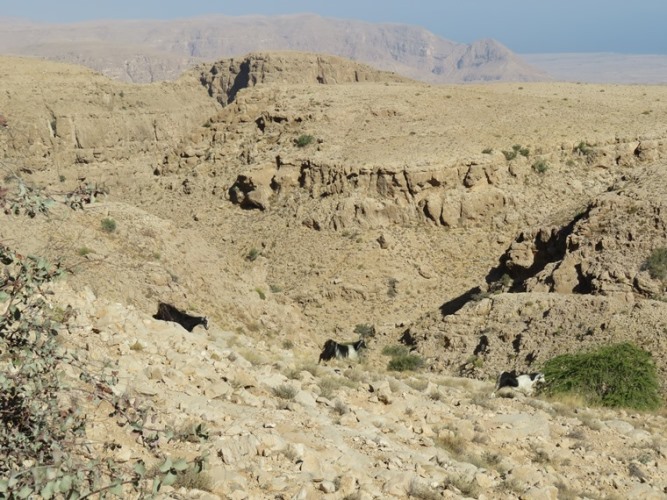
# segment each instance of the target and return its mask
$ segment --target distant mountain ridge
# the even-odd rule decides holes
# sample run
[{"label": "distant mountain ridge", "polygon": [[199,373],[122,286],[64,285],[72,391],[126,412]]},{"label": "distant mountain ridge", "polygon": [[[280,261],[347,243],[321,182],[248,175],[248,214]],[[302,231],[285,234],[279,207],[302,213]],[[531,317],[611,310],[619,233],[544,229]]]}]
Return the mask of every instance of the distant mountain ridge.
[{"label": "distant mountain ridge", "polygon": [[241,56],[251,52],[294,50],[336,55],[371,65],[376,68],[431,83],[450,83],[496,81],[541,81],[550,79],[547,74],[528,64],[497,41],[490,39],[478,40],[469,45],[446,40],[421,27],[401,24],[375,24],[354,20],[327,18],[312,14],[298,14],[279,16],[213,16],[165,21],[95,21],[71,24],[44,24],[0,18],[0,53],[33,56],[85,65],[116,79],[140,83],[173,79],[186,69],[201,62]]}]

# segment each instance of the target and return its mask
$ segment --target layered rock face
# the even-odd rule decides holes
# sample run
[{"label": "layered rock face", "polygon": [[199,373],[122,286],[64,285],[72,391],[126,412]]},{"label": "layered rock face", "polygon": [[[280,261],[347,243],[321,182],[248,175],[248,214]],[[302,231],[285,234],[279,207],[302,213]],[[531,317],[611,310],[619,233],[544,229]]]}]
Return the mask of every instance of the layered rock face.
[{"label": "layered rock face", "polygon": [[0,145],[5,155],[22,157],[26,161],[42,168],[55,162],[65,165],[75,162],[84,164],[127,160],[132,155],[150,154],[155,158],[157,152],[174,146],[194,127],[201,125],[219,108],[216,102],[210,99],[203,88],[192,77],[178,82],[139,86],[132,86],[112,81],[87,69],[35,59],[2,58],[2,78],[9,90],[0,99],[0,107],[8,120],[6,133],[2,135]]},{"label": "layered rock face", "polygon": [[[640,167],[626,175],[561,226],[539,227],[521,232],[500,258],[499,263],[476,289],[442,305],[440,314],[434,313],[418,322],[408,330],[422,352],[431,354],[443,368],[484,378],[506,365],[529,371],[560,352],[574,352],[616,342],[633,341],[656,355],[655,359],[663,378],[667,372],[667,366],[659,333],[667,323],[667,310],[664,306],[665,281],[649,271],[647,263],[653,251],[667,247],[667,222],[663,190],[667,177],[662,166]],[[436,345],[447,345],[443,352]]]}]

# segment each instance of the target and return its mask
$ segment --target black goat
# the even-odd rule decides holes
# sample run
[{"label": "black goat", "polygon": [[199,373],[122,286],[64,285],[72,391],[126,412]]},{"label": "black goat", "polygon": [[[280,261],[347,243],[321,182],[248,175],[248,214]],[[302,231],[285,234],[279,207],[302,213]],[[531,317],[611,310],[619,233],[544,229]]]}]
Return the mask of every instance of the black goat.
[{"label": "black goat", "polygon": [[367,347],[363,339],[350,344],[340,344],[329,338],[324,344],[322,353],[320,355],[318,364],[323,360],[328,361],[335,357],[336,358],[357,358],[360,350]]},{"label": "black goat", "polygon": [[172,305],[162,302],[160,302],[158,306],[158,311],[153,317],[154,319],[178,323],[190,333],[196,326],[201,325],[207,330],[209,326],[207,317],[195,316],[185,313],[181,311]]}]

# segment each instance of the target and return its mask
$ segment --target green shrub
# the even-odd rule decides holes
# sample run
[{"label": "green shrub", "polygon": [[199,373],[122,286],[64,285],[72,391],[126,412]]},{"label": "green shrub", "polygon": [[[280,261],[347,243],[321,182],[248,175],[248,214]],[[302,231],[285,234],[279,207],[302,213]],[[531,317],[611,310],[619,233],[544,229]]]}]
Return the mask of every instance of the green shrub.
[{"label": "green shrub", "polygon": [[502,153],[507,161],[510,161],[516,158],[517,156],[517,152],[515,151],[509,151],[503,150]]},{"label": "green shrub", "polygon": [[469,357],[468,357],[466,361],[466,364],[471,364],[475,368],[482,368],[484,365],[484,359],[481,357],[477,355],[473,355]]},{"label": "green shrub", "polygon": [[259,250],[253,247],[250,250],[247,254],[245,258],[249,261],[252,262],[256,260],[259,256],[261,253]]},{"label": "green shrub", "polygon": [[603,347],[591,352],[561,355],[548,360],[543,369],[547,381],[546,394],[573,393],[582,397],[588,404],[609,407],[623,407],[641,410],[650,410],[658,408],[661,404],[658,379],[655,366],[650,354],[629,343],[621,343]]},{"label": "green shrub", "polygon": [[647,270],[652,278],[664,281],[667,279],[667,247],[660,247],[655,249],[654,249],[643,265],[643,269]]},{"label": "green shrub", "polygon": [[281,344],[283,349],[290,350],[294,348],[294,344],[292,340],[286,339]]},{"label": "green shrub", "polygon": [[375,328],[373,325],[363,324],[357,324],[354,329],[354,333],[356,333],[362,338],[371,337],[375,335]]},{"label": "green shrub", "polygon": [[[143,424],[153,417],[144,401],[126,394],[116,395],[110,387],[116,383],[116,376],[109,367],[98,367],[95,372],[74,353],[62,347],[58,330],[76,314],[70,306],[65,309],[48,303],[48,296],[42,292],[44,285],[62,275],[59,264],[54,266],[37,256],[23,257],[0,243],[0,262],[4,269],[0,276],[0,333],[0,485],[0,498],[77,498],[117,496],[122,498],[131,489],[143,499],[151,485],[145,482],[146,468],[142,459],[130,464],[122,464],[112,459],[100,459],[92,456],[86,439],[87,415],[78,402],[82,388],[91,405],[104,400],[116,410],[110,415],[148,450],[154,453],[159,450],[162,431],[146,428]],[[41,213],[48,213],[49,200],[23,185],[20,180],[16,198],[9,198],[12,215],[25,214],[32,218]],[[153,496],[164,486],[174,484],[177,472],[192,468],[196,473],[202,470],[205,457],[196,457],[191,466],[183,460],[174,464],[168,457],[152,478]],[[111,451],[121,446],[114,441],[106,441],[103,448]]]},{"label": "green shrub", "polygon": [[420,369],[424,364],[424,360],[420,356],[413,354],[406,354],[392,357],[388,364],[387,369],[391,371],[414,371]]},{"label": "green shrub", "polygon": [[311,135],[303,134],[297,138],[295,142],[296,146],[300,148],[302,148],[312,143],[315,138]]},{"label": "green shrub", "polygon": [[108,233],[112,233],[115,232],[116,228],[116,223],[114,219],[108,218],[106,218],[101,221],[101,228],[104,232]]},{"label": "green shrub", "polygon": [[548,170],[549,166],[546,160],[542,159],[541,159],[532,164],[532,168],[536,173],[542,174],[546,172]]},{"label": "green shrub", "polygon": [[593,162],[597,155],[596,151],[591,145],[584,141],[581,141],[578,145],[573,148],[573,152],[581,156],[585,157],[587,163]]}]

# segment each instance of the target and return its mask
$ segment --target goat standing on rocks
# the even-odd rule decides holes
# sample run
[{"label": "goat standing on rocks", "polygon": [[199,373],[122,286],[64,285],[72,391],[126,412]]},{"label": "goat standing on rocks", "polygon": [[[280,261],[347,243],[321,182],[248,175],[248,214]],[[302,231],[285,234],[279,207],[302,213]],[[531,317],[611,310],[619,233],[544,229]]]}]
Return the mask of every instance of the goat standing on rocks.
[{"label": "goat standing on rocks", "polygon": [[158,306],[158,311],[153,317],[154,319],[178,323],[189,332],[192,332],[196,326],[201,325],[207,330],[209,326],[207,317],[194,316],[181,311],[172,305],[162,302],[160,302]]},{"label": "goat standing on rocks", "polygon": [[318,364],[323,360],[328,361],[334,358],[340,359],[341,358],[357,359],[360,350],[367,347],[365,341],[362,339],[350,344],[340,344],[329,338],[324,344],[322,353],[320,355]]}]

